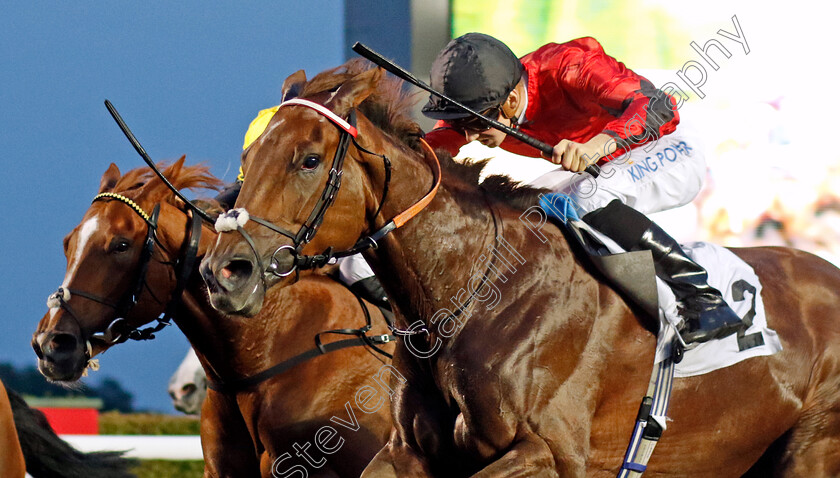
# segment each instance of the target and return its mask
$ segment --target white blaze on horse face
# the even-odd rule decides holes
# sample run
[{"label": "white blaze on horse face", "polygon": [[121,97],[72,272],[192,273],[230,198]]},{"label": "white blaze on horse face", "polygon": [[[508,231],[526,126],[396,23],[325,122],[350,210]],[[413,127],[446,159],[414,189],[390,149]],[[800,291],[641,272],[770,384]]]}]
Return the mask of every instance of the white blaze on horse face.
[{"label": "white blaze on horse face", "polygon": [[94,217],[87,220],[80,229],[75,252],[73,258],[69,261],[67,272],[61,287],[67,288],[69,283],[76,271],[81,260],[81,257],[90,239],[98,228],[99,224],[98,217]]},{"label": "white blaze on horse face", "polygon": [[285,118],[283,118],[273,125],[268,128],[260,135],[259,140],[261,144],[261,146],[267,136],[270,135],[273,130],[279,127],[285,123]]}]

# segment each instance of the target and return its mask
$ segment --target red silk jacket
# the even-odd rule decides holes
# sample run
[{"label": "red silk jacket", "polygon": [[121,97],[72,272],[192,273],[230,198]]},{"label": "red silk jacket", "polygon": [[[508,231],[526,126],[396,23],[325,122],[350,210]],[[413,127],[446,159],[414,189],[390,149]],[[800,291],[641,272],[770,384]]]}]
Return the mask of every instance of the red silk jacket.
[{"label": "red silk jacket", "polygon": [[[602,47],[594,38],[586,37],[560,44],[550,43],[521,58],[528,76],[527,91],[528,100],[524,122],[518,127],[521,131],[552,146],[565,139],[583,143],[601,133],[606,133],[616,138],[620,147],[609,158],[601,158],[601,163],[619,156],[624,152],[673,132],[680,120],[674,99],[657,88],[647,79],[635,73],[605,53]],[[462,132],[454,129],[444,121],[438,121],[434,129],[426,134],[426,139],[433,147],[447,150],[454,156],[467,140]],[[539,157],[539,151],[509,136],[500,144],[503,149],[521,155]]]}]

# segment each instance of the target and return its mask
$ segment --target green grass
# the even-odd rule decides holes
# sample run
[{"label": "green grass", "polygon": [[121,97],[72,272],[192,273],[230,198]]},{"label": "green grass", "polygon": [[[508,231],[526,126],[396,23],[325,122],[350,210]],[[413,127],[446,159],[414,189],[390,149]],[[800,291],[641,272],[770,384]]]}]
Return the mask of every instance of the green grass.
[{"label": "green grass", "polygon": [[106,412],[99,415],[99,433],[105,435],[198,435],[200,427],[198,417],[157,414],[124,414],[117,412]]},{"label": "green grass", "polygon": [[139,466],[133,470],[136,474],[138,478],[201,478],[203,475],[204,465],[203,461],[179,461],[157,460],[143,460]]}]

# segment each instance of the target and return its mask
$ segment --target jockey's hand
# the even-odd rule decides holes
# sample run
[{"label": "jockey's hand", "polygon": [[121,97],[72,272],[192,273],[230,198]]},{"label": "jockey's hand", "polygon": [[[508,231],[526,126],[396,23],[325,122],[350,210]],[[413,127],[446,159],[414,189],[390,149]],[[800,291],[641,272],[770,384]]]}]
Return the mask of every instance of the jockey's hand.
[{"label": "jockey's hand", "polygon": [[[611,154],[615,149],[615,141],[610,141],[613,139],[609,134],[601,133],[585,143],[580,143],[564,139],[554,146],[552,156],[549,160],[554,163],[560,165],[565,169],[572,172],[583,172],[588,165],[596,163],[600,159],[606,154]],[[605,152],[605,147],[611,148]]]}]

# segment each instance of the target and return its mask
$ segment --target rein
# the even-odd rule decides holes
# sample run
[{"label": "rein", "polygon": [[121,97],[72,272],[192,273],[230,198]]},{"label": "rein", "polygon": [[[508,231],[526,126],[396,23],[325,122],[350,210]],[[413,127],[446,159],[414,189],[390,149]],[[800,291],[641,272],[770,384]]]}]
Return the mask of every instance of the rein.
[{"label": "rein", "polygon": [[[379,348],[378,345],[383,345],[396,340],[397,336],[385,334],[370,336],[366,334],[372,327],[372,323],[370,313],[362,298],[354,293],[364,313],[366,325],[357,329],[338,329],[321,332],[314,336],[316,347],[294,356],[263,371],[248,377],[225,381],[221,379],[214,373],[215,377],[208,376],[207,384],[210,389],[223,394],[233,394],[263,382],[275,376],[283,373],[315,357],[350,347],[365,346],[392,360],[392,355]],[[320,337],[324,334],[356,335],[356,337],[323,344]],[[389,329],[393,329],[393,324],[384,311],[381,311]]]}]

